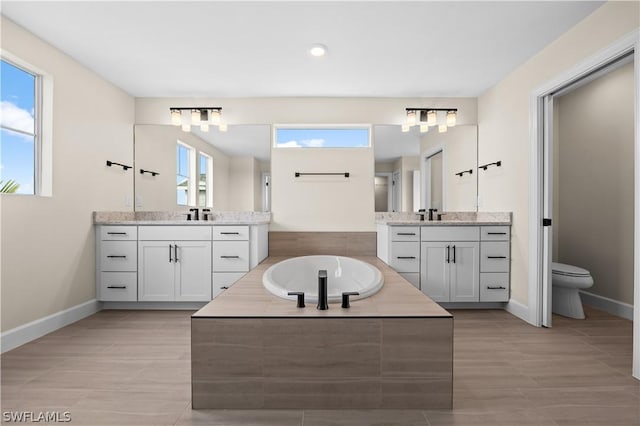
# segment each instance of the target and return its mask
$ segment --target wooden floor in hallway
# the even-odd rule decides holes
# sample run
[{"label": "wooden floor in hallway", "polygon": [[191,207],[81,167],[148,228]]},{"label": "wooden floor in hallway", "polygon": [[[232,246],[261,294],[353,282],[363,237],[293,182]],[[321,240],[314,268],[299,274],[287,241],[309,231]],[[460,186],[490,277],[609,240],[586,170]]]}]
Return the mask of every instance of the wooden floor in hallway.
[{"label": "wooden floor in hallway", "polygon": [[320,411],[316,410],[192,410],[190,406],[190,311],[103,311],[4,354],[1,358],[1,398],[3,423],[13,413],[69,412],[72,425],[267,425],[271,426],[368,425],[460,425],[513,426],[577,425],[640,426],[640,381],[631,377],[632,347],[632,322],[586,307],[587,320],[573,320],[555,316],[552,329],[534,328],[502,310],[454,310],[454,409],[445,411],[383,410]]}]

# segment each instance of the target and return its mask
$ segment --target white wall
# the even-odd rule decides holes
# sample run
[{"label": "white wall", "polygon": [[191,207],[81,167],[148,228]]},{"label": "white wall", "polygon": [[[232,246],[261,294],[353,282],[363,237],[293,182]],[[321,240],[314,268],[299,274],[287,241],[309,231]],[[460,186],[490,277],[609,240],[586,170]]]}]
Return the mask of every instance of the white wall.
[{"label": "white wall", "polygon": [[542,84],[623,36],[638,28],[640,12],[638,2],[608,2],[579,23],[517,69],[497,85],[478,98],[479,153],[479,164],[502,160],[502,167],[494,167],[479,173],[480,211],[513,211],[511,262],[511,298],[524,305],[528,305],[528,257],[529,157],[529,106],[531,93]]},{"label": "white wall", "polygon": [[[261,206],[261,201],[260,182],[260,170],[258,162],[252,157],[231,156],[230,159],[229,172],[228,195],[229,199],[228,210],[237,211],[259,211]],[[256,183],[256,174],[259,180]]]},{"label": "white wall", "polygon": [[133,199],[134,170],[105,166],[106,160],[133,165],[133,138],[134,104],[133,98],[121,90],[108,83],[61,52],[5,18],[1,17],[1,48],[52,75],[53,81],[53,197],[43,197],[16,195],[2,195],[1,216],[1,239],[2,251],[1,268],[2,330],[4,331],[77,305],[95,298],[95,260],[92,212],[96,210],[129,211],[133,208],[125,204],[125,198]]},{"label": "white wall", "polygon": [[559,173],[554,181],[558,202],[559,221],[554,224],[553,230],[558,239],[558,261],[586,268],[590,271],[594,279],[594,285],[588,292],[633,305],[634,217],[634,63],[630,63],[556,100],[554,107],[558,112],[558,138],[559,154],[557,158]]}]

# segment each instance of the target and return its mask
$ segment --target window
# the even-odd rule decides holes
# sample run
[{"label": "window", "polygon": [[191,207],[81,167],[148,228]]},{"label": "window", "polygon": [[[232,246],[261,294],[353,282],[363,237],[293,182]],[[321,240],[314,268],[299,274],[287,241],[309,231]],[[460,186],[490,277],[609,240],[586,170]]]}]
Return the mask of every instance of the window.
[{"label": "window", "polygon": [[0,141],[0,184],[1,192],[11,192],[21,194],[39,194],[40,137],[39,114],[39,76],[24,69],[2,58],[0,66],[1,128]]},{"label": "window", "polygon": [[177,205],[188,205],[195,206],[195,187],[196,182],[192,174],[195,174],[195,150],[190,146],[178,141],[177,145],[176,158],[177,162],[176,166],[177,186]]},{"label": "window", "polygon": [[199,178],[198,201],[198,206],[203,207],[213,207],[213,161],[212,157],[203,153],[199,153]]},{"label": "window", "polygon": [[365,148],[370,147],[370,127],[350,127],[328,126],[326,127],[276,127],[275,132],[275,147],[282,148]]}]

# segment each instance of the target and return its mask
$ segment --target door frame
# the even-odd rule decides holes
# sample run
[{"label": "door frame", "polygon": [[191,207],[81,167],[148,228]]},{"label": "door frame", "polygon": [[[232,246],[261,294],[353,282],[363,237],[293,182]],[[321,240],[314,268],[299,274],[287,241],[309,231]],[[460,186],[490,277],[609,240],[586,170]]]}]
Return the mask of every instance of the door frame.
[{"label": "door frame", "polygon": [[446,151],[444,143],[440,143],[422,152],[421,157],[423,161],[421,161],[421,182],[423,187],[420,207],[426,209],[431,208],[431,184],[430,179],[431,173],[430,158],[442,151],[442,201],[441,212],[446,211],[446,189],[447,185],[446,174]]},{"label": "door frame", "polygon": [[391,211],[396,212],[402,211],[402,175],[401,170],[396,170],[392,172],[391,187],[392,196]]},{"label": "door frame", "polygon": [[549,322],[543,315],[551,310],[546,307],[546,298],[550,291],[550,279],[544,279],[544,275],[550,272],[544,268],[549,265],[549,259],[544,257],[551,255],[545,247],[544,229],[542,225],[544,202],[545,144],[549,141],[545,134],[549,129],[545,127],[545,111],[550,110],[543,105],[549,97],[601,70],[629,53],[634,52],[635,97],[634,120],[634,248],[634,310],[633,333],[633,376],[640,379],[640,105],[640,30],[635,30],[602,50],[582,61],[573,67],[545,83],[531,93],[530,100],[530,143],[529,216],[529,246],[528,309],[529,323],[539,326]]},{"label": "door frame", "polygon": [[[392,187],[391,183],[393,178],[392,173],[393,172],[375,172],[374,176],[385,177],[387,178],[387,211],[392,211]],[[375,191],[375,181],[374,183],[374,193]],[[374,202],[375,204],[375,199]]]}]

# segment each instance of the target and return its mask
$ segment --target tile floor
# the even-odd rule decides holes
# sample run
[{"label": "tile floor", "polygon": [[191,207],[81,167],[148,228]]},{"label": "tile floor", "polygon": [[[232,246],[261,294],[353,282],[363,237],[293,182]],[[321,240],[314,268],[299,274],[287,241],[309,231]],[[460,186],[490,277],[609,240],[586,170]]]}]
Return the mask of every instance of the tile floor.
[{"label": "tile floor", "polygon": [[70,412],[71,425],[267,425],[271,426],[370,425],[455,425],[518,426],[573,425],[640,426],[640,381],[631,378],[632,323],[587,307],[587,319],[583,321],[554,317],[553,329],[534,328],[501,310],[455,310],[454,409],[445,411],[383,410],[320,411],[316,410],[192,410],[190,406],[190,311],[104,311],[1,355],[1,396],[3,419],[6,412]]}]

